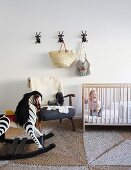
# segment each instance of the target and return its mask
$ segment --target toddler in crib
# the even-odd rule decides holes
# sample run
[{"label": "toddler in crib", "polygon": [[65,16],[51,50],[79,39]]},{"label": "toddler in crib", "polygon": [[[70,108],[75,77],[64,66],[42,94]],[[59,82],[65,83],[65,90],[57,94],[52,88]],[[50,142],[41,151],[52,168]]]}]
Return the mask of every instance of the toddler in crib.
[{"label": "toddler in crib", "polygon": [[101,104],[99,100],[98,101],[97,96],[95,90],[91,90],[89,94],[88,102],[88,106],[89,112],[91,116],[101,116]]}]

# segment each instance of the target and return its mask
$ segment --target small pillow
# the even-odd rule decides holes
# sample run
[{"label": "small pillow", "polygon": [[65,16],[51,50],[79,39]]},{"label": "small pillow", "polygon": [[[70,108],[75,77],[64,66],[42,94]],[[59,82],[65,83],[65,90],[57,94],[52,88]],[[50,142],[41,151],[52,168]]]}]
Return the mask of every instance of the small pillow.
[{"label": "small pillow", "polygon": [[58,92],[56,95],[56,100],[58,104],[58,105],[62,106],[64,102],[64,97],[62,92]]},{"label": "small pillow", "polygon": [[6,110],[5,112],[5,116],[7,116],[10,120],[11,121],[15,122],[16,121],[15,112],[12,110]]}]

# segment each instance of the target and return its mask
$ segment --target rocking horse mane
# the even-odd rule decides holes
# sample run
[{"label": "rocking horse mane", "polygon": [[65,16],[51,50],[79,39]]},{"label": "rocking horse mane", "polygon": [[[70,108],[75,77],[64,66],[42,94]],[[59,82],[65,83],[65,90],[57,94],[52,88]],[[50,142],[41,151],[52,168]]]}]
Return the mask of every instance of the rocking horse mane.
[{"label": "rocking horse mane", "polygon": [[17,124],[22,127],[27,121],[29,117],[29,100],[31,96],[40,96],[42,100],[42,96],[41,93],[40,93],[37,91],[32,91],[32,92],[24,94],[23,98],[20,100],[16,108],[15,112],[16,120],[16,124]]}]

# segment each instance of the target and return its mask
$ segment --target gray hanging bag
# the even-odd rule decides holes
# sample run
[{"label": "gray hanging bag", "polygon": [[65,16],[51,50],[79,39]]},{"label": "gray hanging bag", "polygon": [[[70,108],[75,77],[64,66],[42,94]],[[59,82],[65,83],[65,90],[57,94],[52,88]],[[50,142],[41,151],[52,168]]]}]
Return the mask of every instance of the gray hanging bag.
[{"label": "gray hanging bag", "polygon": [[76,63],[76,71],[79,76],[85,76],[90,75],[90,64],[88,60],[87,59],[86,51],[84,45],[84,43],[82,43],[79,51],[79,58],[77,62]]}]

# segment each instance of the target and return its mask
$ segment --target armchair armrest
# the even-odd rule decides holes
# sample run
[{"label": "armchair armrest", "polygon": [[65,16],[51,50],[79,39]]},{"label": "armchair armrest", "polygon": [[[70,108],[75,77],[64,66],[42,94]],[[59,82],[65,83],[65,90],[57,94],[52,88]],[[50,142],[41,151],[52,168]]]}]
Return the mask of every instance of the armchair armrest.
[{"label": "armchair armrest", "polygon": [[64,97],[64,98],[69,97],[69,106],[72,106],[72,97],[75,97],[75,94],[69,94],[65,96]]}]

